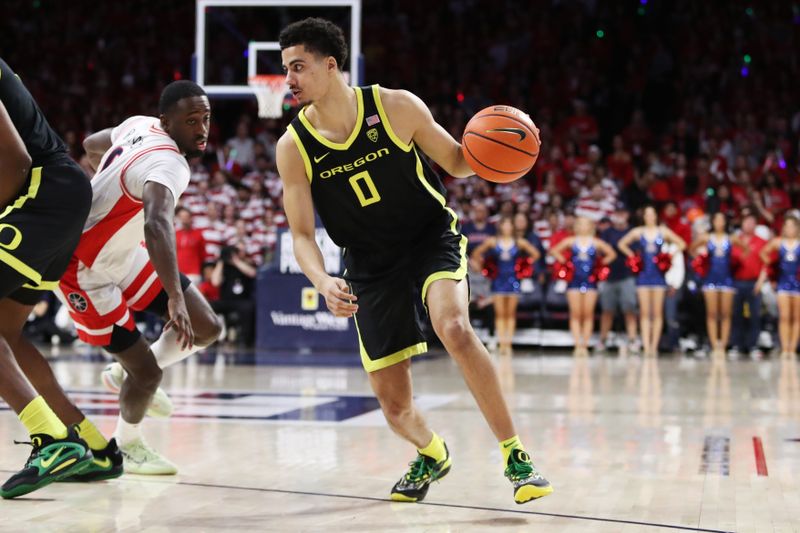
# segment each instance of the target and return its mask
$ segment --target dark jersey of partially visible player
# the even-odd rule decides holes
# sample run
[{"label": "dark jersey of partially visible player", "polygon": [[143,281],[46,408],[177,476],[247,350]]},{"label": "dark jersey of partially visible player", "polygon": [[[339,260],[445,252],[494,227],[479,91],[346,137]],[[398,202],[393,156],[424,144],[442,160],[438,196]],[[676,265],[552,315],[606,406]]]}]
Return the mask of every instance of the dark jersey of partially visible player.
[{"label": "dark jersey of partially visible player", "polygon": [[54,157],[62,157],[66,155],[67,149],[66,145],[50,126],[32,96],[19,78],[4,60],[0,57],[0,98],[25,145],[27,151],[32,159],[32,169],[48,162]]},{"label": "dark jersey of partially visible player", "polygon": [[41,298],[43,290],[52,290],[65,270],[79,239],[91,205],[92,192],[89,180],[83,171],[68,155],[66,145],[50,126],[29,91],[6,62],[0,59],[0,100],[6,109],[32,160],[31,169],[16,197],[0,207],[0,299],[8,297],[27,305],[33,305]]},{"label": "dark jersey of partially visible player", "polygon": [[407,145],[394,134],[380,100],[379,86],[355,87],[358,105],[356,125],[345,143],[334,143],[320,135],[301,111],[288,127],[302,156],[315,207],[328,233],[337,245],[357,254],[372,253],[403,254],[411,246],[441,238],[443,227],[457,234],[457,218],[454,212],[446,207],[445,190],[439,178],[420,155],[413,144]]}]

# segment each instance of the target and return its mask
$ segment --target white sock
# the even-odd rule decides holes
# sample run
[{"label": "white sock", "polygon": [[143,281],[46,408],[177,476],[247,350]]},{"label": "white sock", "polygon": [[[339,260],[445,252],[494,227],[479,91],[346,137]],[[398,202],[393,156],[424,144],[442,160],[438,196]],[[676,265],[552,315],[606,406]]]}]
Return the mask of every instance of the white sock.
[{"label": "white sock", "polygon": [[119,446],[126,444],[141,438],[140,427],[139,429],[140,424],[132,424],[125,421],[120,414],[118,418],[117,427],[114,436],[116,439]]},{"label": "white sock", "polygon": [[158,366],[163,369],[183,360],[193,354],[202,349],[204,347],[194,345],[185,350],[181,349],[181,344],[178,343],[178,334],[172,327],[168,330],[163,332],[159,338],[150,347],[156,359]]}]

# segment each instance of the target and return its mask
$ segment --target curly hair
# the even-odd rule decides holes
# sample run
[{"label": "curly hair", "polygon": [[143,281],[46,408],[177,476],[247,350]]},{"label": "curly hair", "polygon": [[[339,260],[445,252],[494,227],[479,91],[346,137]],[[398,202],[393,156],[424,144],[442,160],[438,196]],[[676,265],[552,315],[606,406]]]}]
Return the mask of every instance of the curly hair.
[{"label": "curly hair", "polygon": [[308,51],[325,57],[330,56],[334,57],[340,70],[342,69],[348,54],[348,49],[344,34],[341,28],[328,20],[316,17],[310,17],[291,24],[282,30],[279,36],[279,42],[281,50],[298,45],[303,45]]}]

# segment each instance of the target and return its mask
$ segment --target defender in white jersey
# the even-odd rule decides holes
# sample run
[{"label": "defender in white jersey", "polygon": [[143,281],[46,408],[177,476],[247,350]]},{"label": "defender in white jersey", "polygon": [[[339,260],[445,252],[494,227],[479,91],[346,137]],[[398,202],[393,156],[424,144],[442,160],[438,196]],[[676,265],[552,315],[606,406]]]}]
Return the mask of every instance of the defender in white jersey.
[{"label": "defender in white jersey", "polygon": [[[179,361],[216,340],[221,332],[220,322],[208,303],[187,278],[178,272],[173,219],[177,200],[189,184],[190,172],[186,157],[201,155],[205,148],[210,118],[210,106],[204,91],[192,81],[173,82],[164,89],[159,103],[160,117],[134,116],[116,127],[95,133],[83,142],[93,166],[99,169],[92,180],[93,198],[91,210],[79,243],[66,272],[59,283],[57,294],[68,307],[81,339],[90,344],[103,347],[120,362],[109,366],[102,375],[108,388],[120,391],[120,417],[115,435],[125,459],[125,471],[142,474],[170,474],[178,472],[175,465],[152,450],[142,439],[138,426],[147,411],[168,415],[172,408],[168,398],[158,387],[164,367]],[[150,348],[135,326],[132,313],[141,310],[156,313],[167,320],[162,336]]]}]

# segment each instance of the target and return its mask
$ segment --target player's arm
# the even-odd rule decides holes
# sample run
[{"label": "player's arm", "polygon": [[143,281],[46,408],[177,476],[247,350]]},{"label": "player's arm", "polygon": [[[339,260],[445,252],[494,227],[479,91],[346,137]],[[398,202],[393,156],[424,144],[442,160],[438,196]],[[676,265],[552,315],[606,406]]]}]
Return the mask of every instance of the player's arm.
[{"label": "player's arm", "polygon": [[343,279],[330,276],[325,270],[323,256],[316,241],[314,212],[310,186],[299,151],[288,131],[279,139],[276,149],[276,159],[277,167],[283,183],[283,196],[284,208],[292,235],[294,254],[302,270],[320,294],[322,294],[331,313],[339,317],[351,317],[359,308],[354,302],[357,298],[350,293],[348,285]]},{"label": "player's arm", "polygon": [[565,263],[566,259],[562,252],[568,247],[572,246],[574,242],[574,237],[566,237],[558,242],[554,247],[550,249],[548,253],[555,258],[558,263]]},{"label": "player's arm", "polygon": [[630,246],[634,239],[639,238],[640,234],[640,230],[637,228],[633,228],[624,236],[619,240],[617,246],[620,251],[627,257],[632,257],[634,253]]},{"label": "player's arm", "polygon": [[396,90],[381,90],[381,97],[391,118],[392,127],[402,140],[409,138],[428,156],[440,166],[449,174],[455,177],[467,177],[475,174],[469,166],[463,156],[460,143],[455,140],[444,128],[435,121],[429,109],[420,98],[408,91]]},{"label": "player's arm", "polygon": [[168,308],[170,319],[163,329],[174,327],[178,333],[178,340],[184,350],[194,344],[194,335],[185,302],[178,269],[174,224],[175,199],[169,188],[155,181],[146,181],[142,197],[145,219],[144,228],[145,242],[150,259],[168,297]]},{"label": "player's arm", "polygon": [[3,103],[0,100],[0,206],[4,206],[16,196],[26,180],[31,168],[32,160]]},{"label": "player's arm", "polygon": [[112,145],[111,133],[114,128],[108,128],[94,133],[85,138],[83,142],[83,146],[92,169],[96,171],[104,154]]}]

